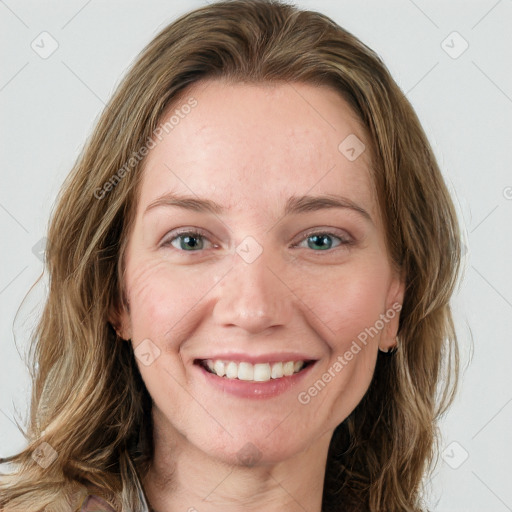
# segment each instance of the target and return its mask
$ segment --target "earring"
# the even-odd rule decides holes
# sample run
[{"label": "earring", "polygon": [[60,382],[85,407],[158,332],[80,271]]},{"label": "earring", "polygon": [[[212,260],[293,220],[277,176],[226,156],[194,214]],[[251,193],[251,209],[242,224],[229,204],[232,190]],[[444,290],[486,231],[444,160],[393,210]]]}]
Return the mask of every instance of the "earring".
[{"label": "earring", "polygon": [[380,348],[379,349],[380,352],[392,355],[393,354],[398,351],[399,341],[398,336],[395,336],[395,341],[396,341],[395,345],[391,348],[387,350],[384,350]]}]

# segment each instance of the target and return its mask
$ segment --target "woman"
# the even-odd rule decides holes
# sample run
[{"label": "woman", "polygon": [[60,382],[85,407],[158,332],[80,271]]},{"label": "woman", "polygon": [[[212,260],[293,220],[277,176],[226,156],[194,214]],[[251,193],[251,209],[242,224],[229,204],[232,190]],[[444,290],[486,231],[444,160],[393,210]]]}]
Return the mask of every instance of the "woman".
[{"label": "woman", "polygon": [[49,297],[35,339],[34,380],[28,449],[3,461],[15,463],[13,473],[1,476],[0,507],[6,512],[52,510],[198,510],[422,511],[421,482],[435,455],[436,419],[452,400],[459,366],[449,300],[458,276],[460,252],[459,230],[453,205],[427,139],[412,108],[375,53],[324,15],[265,0],[217,2],[185,15],[163,30],[146,48],[113,97],[63,189],[48,234]]}]

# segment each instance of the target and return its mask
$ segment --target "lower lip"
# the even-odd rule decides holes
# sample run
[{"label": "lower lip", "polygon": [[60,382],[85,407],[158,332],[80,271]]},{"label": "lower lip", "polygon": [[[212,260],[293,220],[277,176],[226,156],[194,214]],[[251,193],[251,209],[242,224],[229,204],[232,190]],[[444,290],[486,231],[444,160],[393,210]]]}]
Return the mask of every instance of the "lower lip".
[{"label": "lower lip", "polygon": [[237,379],[230,379],[208,372],[205,368],[198,364],[194,364],[194,367],[198,368],[204,377],[207,383],[215,387],[221,391],[238,397],[245,398],[259,399],[270,398],[280,395],[298,385],[311,370],[315,366],[316,362],[314,362],[301,371],[290,376],[283,377],[278,379],[271,379],[265,382],[246,381]]}]

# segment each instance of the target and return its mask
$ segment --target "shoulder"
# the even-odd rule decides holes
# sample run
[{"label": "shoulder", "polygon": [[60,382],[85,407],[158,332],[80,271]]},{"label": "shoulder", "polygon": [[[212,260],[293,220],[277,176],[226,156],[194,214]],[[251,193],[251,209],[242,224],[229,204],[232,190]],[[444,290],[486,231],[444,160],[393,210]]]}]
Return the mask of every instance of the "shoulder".
[{"label": "shoulder", "polygon": [[89,494],[85,499],[79,512],[118,512],[102,498],[96,495]]}]

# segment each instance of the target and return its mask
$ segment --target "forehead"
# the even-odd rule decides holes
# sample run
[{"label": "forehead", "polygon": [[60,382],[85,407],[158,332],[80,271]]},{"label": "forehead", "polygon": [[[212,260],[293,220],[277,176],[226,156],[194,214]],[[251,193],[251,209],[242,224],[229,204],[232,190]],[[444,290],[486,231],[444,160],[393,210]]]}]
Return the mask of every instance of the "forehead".
[{"label": "forehead", "polygon": [[[370,142],[355,114],[339,93],[326,86],[317,86],[300,83],[231,84],[221,80],[198,82],[186,90],[161,119],[161,125],[172,119],[168,133],[163,132],[146,158],[139,205],[143,207],[164,193],[173,192],[210,198],[230,210],[266,207],[272,210],[292,195],[338,193],[364,205],[375,219],[377,214],[370,171]],[[362,150],[362,142],[367,148],[356,158],[352,158]]]}]

